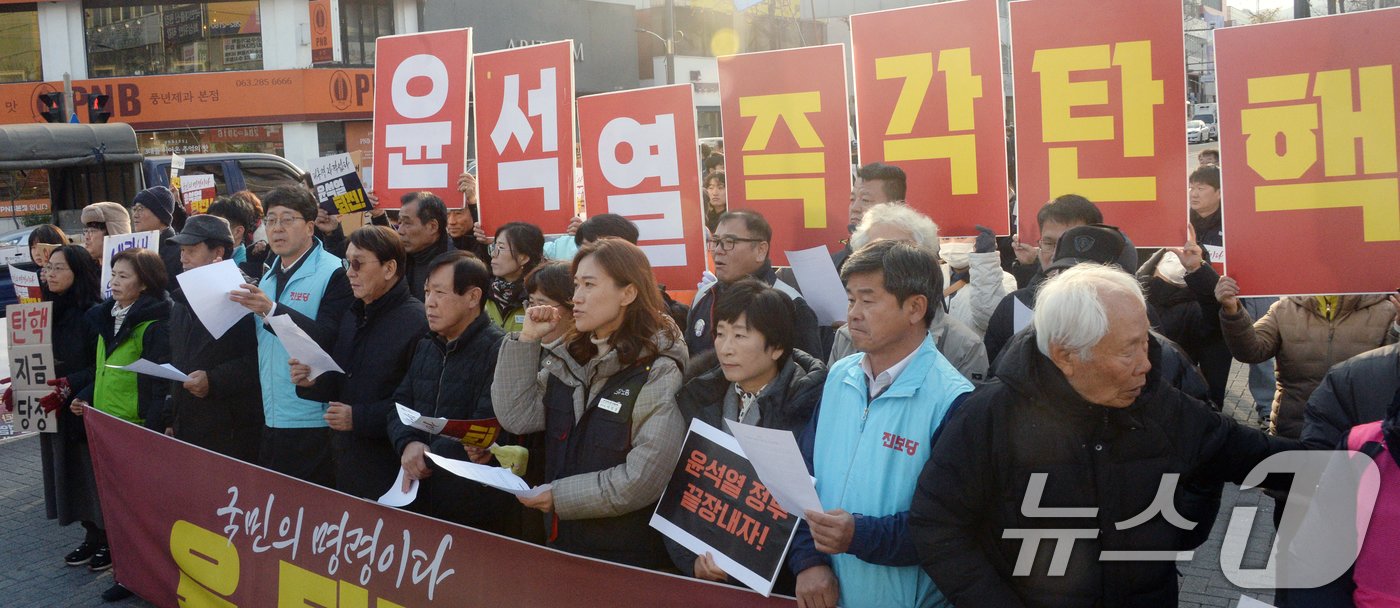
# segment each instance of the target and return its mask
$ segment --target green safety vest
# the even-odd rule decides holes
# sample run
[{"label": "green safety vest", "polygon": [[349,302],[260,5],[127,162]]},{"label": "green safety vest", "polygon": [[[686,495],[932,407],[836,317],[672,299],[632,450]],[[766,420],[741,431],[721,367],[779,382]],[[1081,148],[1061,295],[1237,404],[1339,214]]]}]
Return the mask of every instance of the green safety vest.
[{"label": "green safety vest", "polygon": [[155,320],[138,323],[127,340],[118,345],[108,356],[104,337],[98,336],[93,406],[99,410],[136,424],[143,424],[139,411],[138,379],[136,373],[106,366],[113,365],[120,367],[133,363],[142,357],[144,332]]}]

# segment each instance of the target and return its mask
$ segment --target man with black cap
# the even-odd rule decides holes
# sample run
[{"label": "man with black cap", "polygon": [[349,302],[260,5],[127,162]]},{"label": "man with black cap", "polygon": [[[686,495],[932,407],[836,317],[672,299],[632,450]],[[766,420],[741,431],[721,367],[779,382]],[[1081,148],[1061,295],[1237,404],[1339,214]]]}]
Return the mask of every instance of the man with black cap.
[{"label": "man with black cap", "polygon": [[[216,340],[193,312],[181,288],[172,292],[173,305],[170,318],[171,364],[191,377],[184,383],[171,383],[174,418],[173,429],[176,438],[254,464],[257,460],[263,416],[258,381],[257,343],[253,315],[247,315]],[[182,232],[168,239],[162,250],[178,251],[184,271],[231,259],[234,242],[229,222],[222,217],[206,214],[189,217]]]},{"label": "man with black cap", "polygon": [[[132,232],[160,231],[160,242],[164,243],[177,235],[171,226],[174,222],[174,217],[177,212],[178,202],[174,193],[164,186],[157,186],[138,192],[131,204]],[[172,282],[182,270],[180,250],[173,247],[160,246],[159,253],[166,267],[167,275]]]}]

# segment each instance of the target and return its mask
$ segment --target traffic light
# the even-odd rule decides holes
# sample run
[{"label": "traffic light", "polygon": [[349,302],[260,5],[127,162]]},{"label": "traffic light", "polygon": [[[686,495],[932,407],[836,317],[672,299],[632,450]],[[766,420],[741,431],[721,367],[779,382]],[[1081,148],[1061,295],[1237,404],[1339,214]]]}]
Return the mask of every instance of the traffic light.
[{"label": "traffic light", "polygon": [[41,115],[47,123],[63,123],[68,121],[63,114],[63,94],[59,92],[46,92],[38,95],[39,102],[42,106]]},{"label": "traffic light", "polygon": [[98,124],[105,123],[110,119],[112,115],[110,103],[111,99],[109,94],[94,93],[87,95],[88,121],[91,124]]}]

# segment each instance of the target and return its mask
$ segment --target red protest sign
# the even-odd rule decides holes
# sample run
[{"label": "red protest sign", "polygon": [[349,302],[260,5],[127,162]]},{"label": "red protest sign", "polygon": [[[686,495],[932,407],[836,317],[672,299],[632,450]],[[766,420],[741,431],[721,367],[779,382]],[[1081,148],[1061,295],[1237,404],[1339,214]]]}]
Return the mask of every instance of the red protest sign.
[{"label": "red protest sign", "polygon": [[478,202],[483,228],[489,236],[505,223],[519,221],[535,224],[547,233],[563,231],[576,212],[573,199],[575,150],[574,139],[574,101],[573,40],[484,53],[476,56],[475,89],[476,145],[478,165]]},{"label": "red protest sign", "polygon": [[1107,3],[1091,0],[1039,0],[1010,3],[1014,81],[1019,229],[1024,242],[1039,234],[1035,216],[1046,201],[1065,194],[1079,194],[1099,206],[1107,223],[1121,228],[1138,246],[1180,246],[1186,239],[1187,211],[1184,44],[1180,2],[1172,0],[1141,0],[1129,3]]},{"label": "red protest sign", "polygon": [[374,128],[373,183],[382,208],[398,209],[403,194],[419,191],[431,191],[453,207],[461,206],[462,196],[456,189],[456,181],[466,164],[471,36],[470,28],[380,37],[376,43]]},{"label": "red protest sign", "polygon": [[52,322],[51,318],[53,304],[49,302],[27,303],[13,304],[6,307],[8,345],[12,347],[21,346],[38,346],[52,343]]},{"label": "red protest sign", "polygon": [[1223,226],[1227,241],[1226,271],[1239,282],[1241,293],[1277,295],[1386,292],[1398,287],[1393,261],[1400,260],[1400,174],[1397,170],[1397,99],[1400,95],[1400,39],[1400,8],[1225,29],[1216,32],[1222,154]]},{"label": "red protest sign", "polygon": [[587,214],[615,213],[633,220],[640,233],[638,244],[647,255],[659,283],[672,286],[692,285],[705,270],[704,230],[694,105],[691,85],[687,84],[626,91],[583,97],[578,102]]},{"label": "red protest sign", "polygon": [[937,221],[944,236],[976,235],[975,225],[982,224],[1003,235],[1010,232],[999,19],[995,0],[963,0],[929,5],[851,15],[857,135],[861,163],[883,162],[904,168],[908,179],[906,203]]},{"label": "red protest sign", "polygon": [[833,250],[846,235],[847,216],[852,184],[844,52],[841,44],[727,56],[718,58],[729,207],[760,212],[774,229],[771,256],[775,264],[786,264],[785,251],[825,246]]},{"label": "red protest sign", "polygon": [[[89,408],[84,413],[104,517],[124,523],[108,530],[112,551],[122,559],[122,584],[157,606],[174,606],[182,602],[212,605],[424,606],[439,603],[459,604],[463,598],[494,598],[507,605],[579,607],[617,604],[621,598],[640,606],[670,605],[683,596],[687,606],[742,607],[792,606],[791,599],[763,597],[743,589],[586,558],[365,501],[210,452]],[[149,475],[153,467],[160,467],[162,475]],[[539,584],[543,572],[551,584]]]}]

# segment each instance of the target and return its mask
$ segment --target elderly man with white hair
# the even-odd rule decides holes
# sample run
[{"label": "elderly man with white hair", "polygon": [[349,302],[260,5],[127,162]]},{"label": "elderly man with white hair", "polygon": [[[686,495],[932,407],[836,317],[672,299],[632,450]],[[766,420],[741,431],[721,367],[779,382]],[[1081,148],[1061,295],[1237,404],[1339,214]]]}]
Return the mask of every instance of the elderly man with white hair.
[{"label": "elderly man with white hair", "polygon": [[[874,207],[866,211],[849,244],[857,251],[871,243],[882,240],[889,240],[907,243],[929,251],[936,259],[940,251],[939,228],[931,219],[902,204],[886,203]],[[976,384],[986,380],[989,364],[985,347],[979,334],[945,312],[940,303],[935,303],[936,311],[928,329],[938,351],[944,355],[964,377]],[[843,326],[836,330],[829,361],[830,365],[858,351],[852,341],[849,327]],[[928,270],[942,279],[943,275],[936,266]],[[940,292],[944,285],[940,282]]]},{"label": "elderly man with white hair", "polygon": [[[1137,281],[1121,269],[1080,263],[1043,283],[1031,328],[1018,334],[1006,348],[996,379],[980,387],[947,422],[922,473],[911,510],[910,527],[925,571],[958,608],[985,606],[1177,606],[1177,574],[1173,557],[1194,523],[1181,515],[1179,478],[1239,483],[1251,469],[1273,453],[1301,447],[1296,441],[1271,437],[1217,413],[1159,378],[1160,342],[1150,339],[1144,299]],[[1157,500],[1160,491],[1175,499]]]}]

